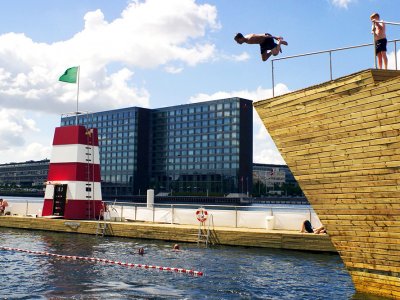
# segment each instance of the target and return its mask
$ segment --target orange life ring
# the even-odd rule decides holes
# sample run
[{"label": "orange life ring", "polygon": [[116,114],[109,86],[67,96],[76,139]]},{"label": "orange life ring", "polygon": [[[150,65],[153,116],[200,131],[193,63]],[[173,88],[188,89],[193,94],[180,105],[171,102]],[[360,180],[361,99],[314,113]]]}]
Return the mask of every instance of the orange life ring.
[{"label": "orange life ring", "polygon": [[206,221],[208,217],[208,213],[205,209],[201,208],[199,208],[196,212],[196,217],[198,221],[202,222],[202,223]]}]

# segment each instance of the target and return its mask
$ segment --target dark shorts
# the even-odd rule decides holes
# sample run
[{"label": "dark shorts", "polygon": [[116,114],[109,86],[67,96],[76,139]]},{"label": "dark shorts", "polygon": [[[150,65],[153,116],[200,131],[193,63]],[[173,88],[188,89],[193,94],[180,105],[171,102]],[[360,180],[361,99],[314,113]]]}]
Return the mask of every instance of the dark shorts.
[{"label": "dark shorts", "polygon": [[305,222],[304,220],[305,229],[308,233],[312,233],[314,232],[310,221],[306,220]]},{"label": "dark shorts", "polygon": [[277,45],[272,37],[268,37],[260,44],[260,48],[261,54],[262,54],[268,50],[270,50],[274,49]]},{"label": "dark shorts", "polygon": [[381,52],[386,52],[387,50],[386,45],[387,47],[387,39],[385,38],[383,39],[377,40],[375,43],[376,50],[376,54],[380,53]]}]

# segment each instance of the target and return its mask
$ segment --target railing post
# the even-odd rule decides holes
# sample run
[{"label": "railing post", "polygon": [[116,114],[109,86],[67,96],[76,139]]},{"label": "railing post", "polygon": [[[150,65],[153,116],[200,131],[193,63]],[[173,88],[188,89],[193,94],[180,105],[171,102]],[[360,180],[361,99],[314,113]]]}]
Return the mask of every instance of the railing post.
[{"label": "railing post", "polygon": [[121,205],[121,215],[120,219],[121,223],[123,219],[123,211],[124,207],[125,206]]},{"label": "railing post", "polygon": [[29,215],[28,214],[28,209],[29,203],[27,199],[26,201],[26,212],[25,216]]},{"label": "railing post", "polygon": [[171,224],[174,224],[174,206],[175,205],[171,204]]},{"label": "railing post", "polygon": [[397,42],[395,39],[394,44],[395,48],[394,46],[395,49],[395,70],[398,70],[397,63]]},{"label": "railing post", "polygon": [[333,80],[332,71],[332,51],[329,51],[329,55],[330,67],[330,80]]},{"label": "railing post", "polygon": [[135,213],[134,220],[137,221],[137,205],[135,205]]},{"label": "railing post", "polygon": [[274,62],[275,61],[271,60],[272,72],[272,94],[273,98],[275,96],[274,89]]},{"label": "railing post", "polygon": [[236,205],[235,207],[235,228],[239,227],[238,226],[238,213]]},{"label": "railing post", "polygon": [[152,216],[153,214],[152,219],[153,224],[155,220],[155,205],[152,205],[152,211],[153,213]]},{"label": "railing post", "polygon": [[376,70],[377,66],[376,50],[375,32],[375,22],[373,22],[373,42],[374,58],[374,67]]}]

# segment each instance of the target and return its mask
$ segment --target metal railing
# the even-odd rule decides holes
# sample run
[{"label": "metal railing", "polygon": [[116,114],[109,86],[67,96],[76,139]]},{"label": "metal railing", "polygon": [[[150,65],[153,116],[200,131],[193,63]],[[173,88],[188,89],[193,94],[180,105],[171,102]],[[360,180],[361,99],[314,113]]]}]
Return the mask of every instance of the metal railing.
[{"label": "metal railing", "polygon": [[[370,46],[374,46],[374,55],[375,69],[376,66],[375,43],[375,39],[373,43],[371,43],[358,45],[345,47],[326,50],[306,53],[302,54],[277,58],[271,60],[272,80],[272,96],[275,97],[275,84],[274,63],[275,61],[284,60],[314,55],[328,53],[329,55],[330,80],[333,80],[332,67],[332,53],[335,52],[352,49],[366,47]],[[397,71],[397,43],[400,39],[389,40],[388,43],[394,43],[395,63],[395,68]],[[400,23],[383,21],[378,23],[383,23],[391,25],[400,25]]]},{"label": "metal railing", "polygon": [[175,211],[180,208],[183,209],[195,210],[201,207],[210,211],[215,210],[225,210],[232,211],[232,216],[234,216],[234,227],[238,228],[238,212],[245,211],[249,211],[268,212],[268,216],[273,216],[280,212],[292,213],[297,212],[302,212],[307,214],[310,220],[315,212],[311,207],[305,207],[269,206],[242,206],[202,204],[157,204],[155,203],[148,208],[147,203],[117,202],[106,202],[107,206],[113,211],[116,212],[116,217],[112,217],[112,221],[124,221],[129,217],[123,212],[128,208],[133,209],[133,218],[129,218],[131,221],[141,221],[138,217],[138,208],[141,208],[151,210],[151,220],[148,221],[157,223],[156,214],[157,209],[168,209],[170,213],[170,223],[175,225]]}]

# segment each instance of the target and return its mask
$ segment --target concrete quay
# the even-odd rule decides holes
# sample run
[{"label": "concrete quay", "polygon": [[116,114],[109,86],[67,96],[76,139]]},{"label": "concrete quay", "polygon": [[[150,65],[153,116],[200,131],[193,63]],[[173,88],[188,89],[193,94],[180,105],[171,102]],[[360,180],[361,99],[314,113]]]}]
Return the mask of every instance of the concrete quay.
[{"label": "concrete quay", "polygon": [[[329,236],[324,234],[309,234],[296,231],[241,228],[221,227],[215,227],[210,230],[210,236],[209,243],[217,245],[242,246],[306,251],[325,252],[337,252],[332,243]],[[162,240],[177,242],[188,242],[197,243],[198,239],[199,226],[143,222],[106,222],[105,236]],[[90,234],[102,233],[98,221],[57,219],[27,217],[17,216],[0,216],[0,227],[34,230],[40,230],[71,233]],[[203,233],[204,231],[208,228],[203,228]],[[103,226],[103,222],[99,223]]]}]

